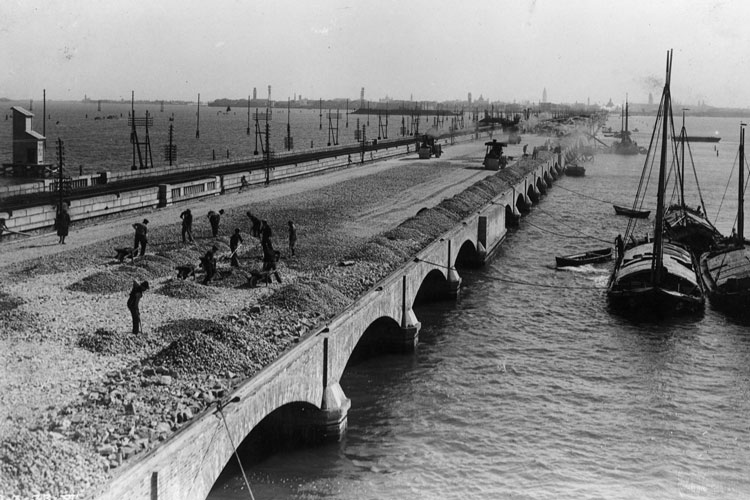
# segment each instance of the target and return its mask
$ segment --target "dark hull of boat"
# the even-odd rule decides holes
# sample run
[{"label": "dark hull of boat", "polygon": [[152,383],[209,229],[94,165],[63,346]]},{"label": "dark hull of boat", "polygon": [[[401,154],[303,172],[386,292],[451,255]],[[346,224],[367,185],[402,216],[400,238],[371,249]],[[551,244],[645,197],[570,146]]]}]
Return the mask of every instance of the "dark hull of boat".
[{"label": "dark hull of boat", "polygon": [[634,312],[640,314],[644,313],[659,316],[663,315],[667,316],[678,314],[698,314],[703,312],[705,305],[703,297],[688,295],[661,288],[645,287],[641,289],[620,291],[609,291],[608,298],[610,306],[614,309],[623,312]]},{"label": "dark hull of boat", "polygon": [[556,256],[556,263],[557,267],[563,267],[580,266],[589,264],[593,264],[605,262],[612,259],[612,248],[602,249],[573,255],[563,256]]},{"label": "dark hull of boat", "polygon": [[637,146],[635,147],[622,147],[616,146],[612,149],[614,154],[623,155],[635,155],[639,154],[639,150]]},{"label": "dark hull of boat", "polygon": [[735,247],[704,254],[701,258],[699,268],[705,291],[713,308],[738,316],[750,317],[750,273],[748,272],[750,252],[749,247]]},{"label": "dark hull of boat", "polygon": [[650,215],[650,211],[643,211],[635,210],[624,207],[613,205],[615,211],[617,215],[623,215],[634,218],[646,218]]},{"label": "dark hull of boat", "polygon": [[720,137],[706,136],[694,136],[690,137],[690,136],[685,138],[689,142],[699,142],[716,143],[720,141],[721,139]]},{"label": "dark hull of boat", "polygon": [[565,175],[575,177],[581,177],[585,176],[585,168],[580,166],[566,166],[564,171]]},{"label": "dark hull of boat", "polygon": [[682,208],[673,206],[667,210],[665,217],[665,232],[671,240],[679,242],[686,246],[698,256],[717,246],[722,237],[721,235],[702,213],[687,207]]}]

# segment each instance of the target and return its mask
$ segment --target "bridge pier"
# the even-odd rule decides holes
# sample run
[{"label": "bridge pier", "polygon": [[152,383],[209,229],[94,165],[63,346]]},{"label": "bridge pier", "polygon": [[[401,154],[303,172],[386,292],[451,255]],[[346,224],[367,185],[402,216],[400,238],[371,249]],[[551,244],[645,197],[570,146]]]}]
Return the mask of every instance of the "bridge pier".
[{"label": "bridge pier", "polygon": [[536,185],[533,182],[527,189],[527,195],[526,197],[530,200],[529,205],[538,203],[541,195]]},{"label": "bridge pier", "polygon": [[418,321],[413,311],[410,307],[403,315],[399,332],[399,339],[394,341],[394,349],[398,352],[404,353],[413,352],[418,344],[419,332],[421,328],[421,322]]},{"label": "bridge pier", "polygon": [[454,266],[451,266],[448,271],[448,287],[447,294],[449,298],[457,298],[459,293],[462,280]]},{"label": "bridge pier", "polygon": [[546,195],[547,193],[547,186],[545,181],[541,178],[537,180],[536,185],[537,189],[541,195]]},{"label": "bridge pier", "polygon": [[347,426],[348,411],[351,406],[351,400],[346,397],[338,381],[329,384],[325,389],[322,403],[320,411],[314,413],[311,424],[314,435],[318,436],[318,441],[323,442],[336,442],[341,440],[345,434]]}]

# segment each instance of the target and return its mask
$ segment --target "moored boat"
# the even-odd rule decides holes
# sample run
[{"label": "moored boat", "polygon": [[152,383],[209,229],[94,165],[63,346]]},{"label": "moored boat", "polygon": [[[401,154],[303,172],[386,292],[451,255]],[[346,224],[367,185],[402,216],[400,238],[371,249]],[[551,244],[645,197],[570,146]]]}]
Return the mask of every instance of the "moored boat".
[{"label": "moored boat", "polygon": [[626,100],[624,118],[624,127],[619,134],[614,136],[620,139],[620,140],[613,143],[611,149],[614,154],[625,155],[637,155],[641,151],[636,142],[632,141],[628,127],[628,104]]},{"label": "moored boat", "polygon": [[611,259],[613,251],[611,247],[608,247],[565,256],[556,256],[556,263],[557,267],[578,266],[605,262]]},{"label": "moored boat", "polygon": [[633,218],[647,218],[650,214],[650,210],[639,210],[620,206],[616,205],[612,205],[617,215],[622,215],[627,216]]},{"label": "moored boat", "polygon": [[[648,311],[660,315],[703,311],[705,303],[702,284],[698,277],[696,267],[697,262],[693,254],[686,248],[670,241],[665,234],[664,225],[667,159],[668,148],[669,126],[672,122],[671,97],[670,87],[672,52],[668,51],[666,79],[660,106],[654,126],[654,136],[661,136],[655,224],[653,241],[635,242],[625,247],[618,235],[618,257],[608,283],[607,294],[610,306],[639,316]],[[634,226],[631,218],[624,241],[632,240]],[[650,151],[644,164],[644,174],[650,170]],[[640,187],[636,199],[646,190]]]},{"label": "moored boat", "polygon": [[685,125],[685,114],[683,110],[683,122],[679,138],[674,140],[680,148],[680,160],[678,164],[677,175],[678,188],[677,190],[678,202],[670,205],[666,211],[664,229],[666,233],[672,241],[680,242],[686,246],[698,257],[703,253],[715,247],[722,236],[713,224],[707,218],[698,180],[697,172],[694,164],[691,164],[699,198],[699,204],[694,208],[686,203],[684,186],[686,177],[685,172],[686,161],[685,146],[689,147]]},{"label": "moored boat", "polygon": [[[711,303],[715,307],[733,314],[746,316],[750,314],[750,243],[744,237],[744,169],[740,166],[738,182],[738,198],[737,233],[724,240],[713,250],[705,253],[701,256],[699,268],[705,289]],[[739,165],[744,165],[744,123],[740,130]]]},{"label": "moored boat", "polygon": [[687,136],[686,139],[689,142],[702,142],[715,143],[720,141],[722,137],[714,136]]},{"label": "moored boat", "polygon": [[581,177],[585,176],[586,168],[581,165],[577,163],[572,163],[565,166],[564,171],[565,175],[570,176],[577,177]]}]

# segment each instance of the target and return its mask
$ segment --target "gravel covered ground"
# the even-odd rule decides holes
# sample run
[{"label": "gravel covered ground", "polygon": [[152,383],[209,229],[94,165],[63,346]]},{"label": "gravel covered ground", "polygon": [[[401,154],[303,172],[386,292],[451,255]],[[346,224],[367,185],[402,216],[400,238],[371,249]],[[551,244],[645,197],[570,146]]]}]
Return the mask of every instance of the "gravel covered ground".
[{"label": "gravel covered ground", "polygon": [[[221,197],[211,202],[226,208],[219,237],[211,238],[204,215],[195,214],[194,244],[181,244],[179,220],[168,210],[151,212],[148,255],[133,262],[115,260],[113,248],[132,245],[131,231],[113,238],[102,228],[100,241],[29,259],[4,269],[0,289],[0,352],[4,352],[0,385],[0,498],[30,498],[39,495],[80,497],[115,473],[122,463],[151,449],[192,419],[196,414],[295,345],[301,335],[345,309],[357,297],[462,218],[506,189],[509,181],[537,164],[529,159],[477,182],[468,190],[387,228],[355,226],[405,191],[419,191],[419,186],[451,180],[457,168],[482,158],[482,145],[455,146],[455,152],[474,151],[442,163],[398,160],[398,166],[328,186],[257,202],[242,200],[231,205]],[[283,254],[279,269],[283,282],[250,288],[247,277],[249,270],[261,267],[259,243],[249,236],[248,210],[268,220],[275,232],[273,242]],[[191,263],[197,265],[199,256],[213,245],[219,246],[218,273],[215,281],[204,287],[200,270],[196,279],[178,280],[175,266]],[[152,286],[140,302],[144,333],[133,336],[126,302],[133,280],[148,280]],[[240,228],[245,241],[239,252],[241,269],[229,267],[228,238],[234,227]],[[295,257],[286,250],[286,220],[295,220],[299,237]],[[339,266],[342,260],[355,261],[353,266]],[[134,214],[132,223],[144,217]]]}]

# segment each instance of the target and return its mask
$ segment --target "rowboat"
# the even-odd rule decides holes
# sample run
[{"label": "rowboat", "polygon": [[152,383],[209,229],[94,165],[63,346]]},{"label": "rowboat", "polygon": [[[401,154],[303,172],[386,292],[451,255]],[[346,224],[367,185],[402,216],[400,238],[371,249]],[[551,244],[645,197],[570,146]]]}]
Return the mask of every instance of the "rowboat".
[{"label": "rowboat", "polygon": [[573,163],[565,166],[564,172],[566,176],[581,177],[585,176],[586,169],[582,166],[575,163]]},{"label": "rowboat", "polygon": [[556,256],[556,263],[557,267],[575,266],[579,266],[604,262],[610,260],[613,252],[611,247],[608,247],[565,256]]},{"label": "rowboat", "polygon": [[613,205],[615,211],[617,215],[624,215],[633,218],[648,218],[650,211],[648,210],[636,210],[616,205]]}]

